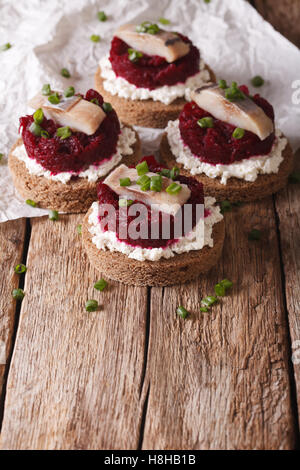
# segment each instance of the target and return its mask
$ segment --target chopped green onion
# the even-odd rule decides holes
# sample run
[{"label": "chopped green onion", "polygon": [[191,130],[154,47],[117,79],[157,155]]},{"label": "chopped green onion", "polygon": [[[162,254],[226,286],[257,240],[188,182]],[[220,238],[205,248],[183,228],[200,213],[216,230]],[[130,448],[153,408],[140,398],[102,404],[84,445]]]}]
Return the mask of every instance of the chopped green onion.
[{"label": "chopped green onion", "polygon": [[95,42],[95,43],[100,41],[100,36],[95,34],[93,34],[90,36],[90,40],[94,42]]},{"label": "chopped green onion", "polygon": [[97,14],[99,21],[104,22],[107,20],[107,16],[104,11],[99,11]]},{"label": "chopped green onion", "polygon": [[97,311],[99,306],[97,301],[92,299],[86,302],[85,307],[86,311],[91,312]]},{"label": "chopped green onion", "polygon": [[245,95],[238,87],[237,82],[233,81],[231,87],[226,88],[225,93],[225,97],[230,101],[244,100],[245,99]]},{"label": "chopped green onion", "polygon": [[36,136],[41,136],[42,129],[40,125],[35,123],[34,121],[30,126],[29,129],[30,132]]},{"label": "chopped green onion", "polygon": [[141,57],[142,59],[143,55],[144,54],[136,50],[129,48],[128,51],[128,57],[131,62],[138,62]]},{"label": "chopped green onion", "polygon": [[224,289],[228,289],[232,287],[233,286],[233,282],[227,279],[223,279],[225,280],[220,281],[220,284],[226,288]]},{"label": "chopped green onion", "polygon": [[56,92],[52,94],[48,97],[48,101],[53,104],[59,104],[60,102],[60,98],[58,93]]},{"label": "chopped green onion", "polygon": [[201,307],[200,310],[202,312],[207,312],[210,310],[206,307]]},{"label": "chopped green onion", "polygon": [[38,109],[37,109],[33,115],[34,122],[39,125],[43,122],[44,116],[43,110],[40,108]]},{"label": "chopped green onion", "polygon": [[212,117],[205,117],[198,120],[197,123],[201,128],[213,128],[214,126],[214,122]]},{"label": "chopped green onion", "polygon": [[218,299],[216,297],[212,296],[208,296],[201,300],[201,306],[207,308],[211,307],[213,305],[218,302]]},{"label": "chopped green onion", "polygon": [[215,285],[214,288],[216,294],[221,297],[225,296],[226,290],[225,286],[220,283],[219,283]]},{"label": "chopped green onion", "polygon": [[166,188],[166,192],[171,195],[175,195],[179,193],[182,189],[182,186],[180,184],[176,183],[172,183]]},{"label": "chopped green onion", "polygon": [[159,23],[160,23],[164,25],[169,25],[171,23],[170,20],[169,20],[165,18],[161,17],[160,19],[159,17],[159,21],[158,19]]},{"label": "chopped green onion", "polygon": [[300,171],[296,171],[296,172],[291,173],[289,177],[289,182],[293,184],[295,184],[300,183]]},{"label": "chopped green onion", "polygon": [[248,239],[252,241],[256,241],[261,239],[261,235],[262,235],[261,231],[256,229],[252,229],[249,233],[248,235]]},{"label": "chopped green onion", "polygon": [[26,204],[31,206],[32,207],[37,207],[37,203],[34,201],[30,199],[28,199],[24,202],[26,202]]},{"label": "chopped green onion", "polygon": [[61,73],[62,76],[66,78],[70,78],[71,76],[71,75],[68,69],[64,68],[62,68],[60,73]]},{"label": "chopped green onion", "polygon": [[155,35],[156,34],[160,31],[160,29],[158,25],[149,21],[146,21],[136,27],[136,31],[140,33],[146,33]]},{"label": "chopped green onion", "polygon": [[51,89],[50,84],[44,84],[42,88],[42,94],[45,96],[49,96],[51,93]]},{"label": "chopped green onion", "polygon": [[92,103],[98,106],[100,106],[99,101],[97,98],[93,98],[89,101]]},{"label": "chopped green onion", "polygon": [[232,210],[232,207],[230,202],[226,200],[222,201],[220,205],[221,205],[221,213],[224,214],[226,212],[228,212]]},{"label": "chopped green onion", "polygon": [[189,316],[189,312],[182,306],[179,306],[176,311],[176,312],[180,317],[184,319],[188,317]]},{"label": "chopped green onion", "polygon": [[111,104],[107,102],[104,102],[102,106],[103,109],[105,113],[111,112],[112,110],[113,109]]},{"label": "chopped green onion", "polygon": [[102,278],[94,284],[94,288],[97,290],[102,291],[105,289],[108,284],[107,281],[106,281]]},{"label": "chopped green onion", "polygon": [[46,130],[42,129],[41,132],[41,137],[45,138],[49,138],[49,134]]},{"label": "chopped green onion", "polygon": [[69,97],[70,97],[74,96],[75,92],[75,88],[72,86],[70,86],[65,90],[64,95],[64,96],[68,98]]},{"label": "chopped green onion", "polygon": [[226,80],[222,79],[220,80],[219,81],[219,86],[221,89],[225,89],[228,88]]},{"label": "chopped green onion", "polygon": [[56,134],[62,140],[63,140],[70,137],[73,134],[68,126],[65,127],[61,127],[57,129]]},{"label": "chopped green onion", "polygon": [[2,45],[0,48],[1,51],[5,51],[11,48],[13,46],[9,43],[5,43],[7,44]]},{"label": "chopped green onion", "polygon": [[208,3],[206,4],[210,3],[211,0],[204,0],[204,3]]},{"label": "chopped green onion", "polygon": [[13,289],[12,293],[12,297],[16,300],[18,301],[22,301],[25,295],[24,291],[22,290],[24,289],[18,288],[17,289]]},{"label": "chopped green onion", "polygon": [[77,233],[81,235],[82,233],[82,226],[80,223],[77,227]]},{"label": "chopped green onion", "polygon": [[133,204],[133,200],[127,199],[119,199],[119,207],[128,207],[132,205]]},{"label": "chopped green onion", "polygon": [[140,163],[136,166],[136,168],[138,176],[141,176],[149,172],[149,168],[147,163],[148,162],[144,161]]},{"label": "chopped green onion", "polygon": [[241,128],[235,128],[234,132],[232,133],[232,137],[237,140],[241,139],[243,138],[245,134],[245,130]]},{"label": "chopped green onion", "polygon": [[168,169],[163,169],[158,173],[161,175],[165,177],[170,178],[170,170]]},{"label": "chopped green onion", "polygon": [[151,177],[150,186],[150,190],[157,192],[160,192],[162,189],[162,176],[160,175],[155,175]]},{"label": "chopped green onion", "polygon": [[20,264],[16,265],[14,269],[15,273],[20,274],[22,274],[26,272],[27,271],[27,267],[23,264]]},{"label": "chopped green onion", "polygon": [[131,181],[129,177],[125,178],[120,178],[119,181],[120,186],[123,187],[129,186],[131,185]]},{"label": "chopped green onion", "polygon": [[139,185],[140,185],[142,191],[146,191],[150,189],[151,180],[150,177],[145,174],[141,176],[140,176],[137,181],[136,183]]},{"label": "chopped green onion", "polygon": [[179,169],[180,168],[175,167],[174,166],[170,172],[170,177],[172,180],[176,179],[177,175],[178,177],[180,172]]},{"label": "chopped green onion", "polygon": [[54,210],[50,210],[49,213],[49,219],[52,221],[56,221],[60,218],[59,217],[58,211]]},{"label": "chopped green onion", "polygon": [[262,87],[260,86],[264,85],[264,79],[260,76],[258,75],[254,77],[251,80],[251,84],[255,87]]},{"label": "chopped green onion", "polygon": [[0,153],[0,161],[1,161],[4,155],[3,153]]}]

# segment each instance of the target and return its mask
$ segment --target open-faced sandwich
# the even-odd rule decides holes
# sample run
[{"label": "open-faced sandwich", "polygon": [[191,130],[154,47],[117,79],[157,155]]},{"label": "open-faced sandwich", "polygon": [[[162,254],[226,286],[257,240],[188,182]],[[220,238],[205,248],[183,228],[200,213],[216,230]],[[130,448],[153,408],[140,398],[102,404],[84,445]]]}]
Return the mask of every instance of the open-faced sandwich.
[{"label": "open-faced sandwich", "polygon": [[103,181],[98,186],[98,201],[93,203],[84,220],[82,228],[83,243],[91,263],[107,277],[127,284],[138,285],[163,286],[184,283],[197,277],[215,265],[221,254],[224,240],[224,221],[219,208],[212,197],[204,197],[202,184],[193,178],[180,175],[177,167],[169,170],[157,163],[153,155],[143,158],[136,167],[130,168],[123,164],[118,167]]},{"label": "open-faced sandwich", "polygon": [[274,111],[272,105],[258,94],[250,96],[247,86],[239,86],[234,81],[229,88],[224,80],[220,80],[219,84],[201,87],[191,92],[192,101],[184,106],[178,120],[169,122],[162,140],[160,150],[161,156],[165,164],[169,167],[178,165],[184,175],[193,175],[204,185],[206,194],[215,196],[217,200],[248,201],[259,199],[267,196],[284,187],[293,166],[293,152],[287,140],[280,130],[276,129],[274,125]]},{"label": "open-faced sandwich", "polygon": [[97,196],[97,183],[102,179],[117,165],[121,162],[131,165],[136,163],[141,158],[139,137],[133,129],[120,124],[118,117],[110,103],[105,103],[99,93],[91,89],[83,96],[75,93],[74,87],[70,87],[64,92],[53,91],[48,84],[28,103],[36,111],[31,115],[27,115],[20,118],[20,126],[21,136],[12,148],[9,157],[9,166],[13,179],[14,184],[19,194],[25,199],[33,202],[40,207],[67,212],[85,212]]},{"label": "open-faced sandwich", "polygon": [[139,25],[129,24],[120,27],[115,33],[111,45],[110,54],[101,59],[95,77],[95,87],[114,107],[117,111],[121,120],[127,124],[158,128],[164,128],[169,120],[176,119],[186,101],[190,99],[189,93],[191,89],[196,88],[215,80],[215,76],[200,56],[200,52],[188,38],[178,33],[163,30],[157,25],[147,21]]}]

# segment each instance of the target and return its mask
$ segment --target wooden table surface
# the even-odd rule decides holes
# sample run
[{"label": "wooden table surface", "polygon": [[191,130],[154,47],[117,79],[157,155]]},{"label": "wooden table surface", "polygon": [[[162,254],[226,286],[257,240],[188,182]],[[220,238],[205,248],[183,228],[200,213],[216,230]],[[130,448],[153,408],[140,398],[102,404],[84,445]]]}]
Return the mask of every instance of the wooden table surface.
[{"label": "wooden table surface", "polygon": [[[275,196],[259,202],[246,204],[226,214],[226,240],[221,261],[209,274],[188,285],[164,288],[136,288],[110,282],[107,290],[101,293],[95,291],[92,284],[101,277],[89,264],[81,246],[81,238],[75,229],[82,219],[80,215],[62,216],[57,223],[44,218],[11,221],[0,225],[0,360],[0,397],[1,449],[294,449],[299,447],[300,369],[300,202],[300,185],[290,185]],[[213,284],[226,277],[234,281],[233,291],[208,313],[199,313],[200,299],[213,292]],[[11,290],[24,282],[26,294],[21,306],[12,300]],[[88,298],[98,298],[101,308],[100,312],[88,313],[83,307]],[[257,242],[249,242],[247,234],[253,227],[263,231],[263,239]],[[174,313],[180,303],[193,313],[188,320],[183,320]],[[24,262],[28,268],[27,275],[20,277],[13,272],[18,262]]]}]

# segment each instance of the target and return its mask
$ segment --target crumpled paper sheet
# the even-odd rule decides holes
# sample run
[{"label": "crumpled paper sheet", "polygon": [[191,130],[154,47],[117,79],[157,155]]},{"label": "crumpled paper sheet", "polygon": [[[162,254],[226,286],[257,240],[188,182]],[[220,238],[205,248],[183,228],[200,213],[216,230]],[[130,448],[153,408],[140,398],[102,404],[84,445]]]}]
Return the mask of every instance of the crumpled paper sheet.
[{"label": "crumpled paper sheet", "polygon": [[[295,149],[300,146],[300,105],[292,104],[293,83],[300,78],[300,51],[277,32],[244,0],[212,0],[208,4],[201,0],[129,0],[99,1],[87,0],[19,0],[15,2],[8,0],[1,0],[0,29],[0,45],[9,42],[14,46],[0,55],[0,150],[5,156],[0,163],[0,222],[21,217],[43,216],[47,211],[32,208],[21,201],[15,193],[7,166],[7,156],[10,148],[18,136],[18,118],[29,111],[27,102],[45,82],[63,89],[72,84],[81,93],[93,86],[93,76],[100,58],[109,51],[112,34],[118,26],[126,22],[157,21],[161,16],[171,20],[170,28],[188,35],[201,50],[203,58],[214,70],[219,78],[234,80],[248,85],[252,76],[260,74],[267,80],[260,92],[273,103],[276,112],[277,124],[287,135]],[[144,153],[149,154],[158,149],[160,132],[156,130],[139,128],[144,146]],[[60,70],[63,66],[70,70],[72,78],[66,80],[60,76]],[[103,10],[109,15],[107,22],[99,22],[97,12]],[[91,34],[100,34],[101,43],[93,43],[89,38]]]}]

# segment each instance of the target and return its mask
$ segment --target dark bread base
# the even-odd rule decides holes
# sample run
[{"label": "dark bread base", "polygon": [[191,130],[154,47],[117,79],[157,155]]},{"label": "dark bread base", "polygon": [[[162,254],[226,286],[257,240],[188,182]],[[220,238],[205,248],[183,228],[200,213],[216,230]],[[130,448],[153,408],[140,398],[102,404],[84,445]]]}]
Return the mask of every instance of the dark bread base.
[{"label": "dark bread base", "polygon": [[199,275],[208,271],[216,264],[221,255],[224,241],[225,231],[224,219],[213,227],[213,236],[214,244],[213,248],[206,246],[201,250],[176,255],[172,258],[168,259],[161,259],[155,262],[151,261],[139,261],[129,258],[121,252],[111,252],[108,250],[99,250],[92,241],[92,236],[88,229],[89,227],[88,218],[91,212],[91,210],[85,215],[82,226],[82,237],[83,245],[85,249],[92,266],[111,279],[126,284],[140,286],[165,286],[186,283],[198,277]]},{"label": "dark bread base", "polygon": [[[39,207],[70,213],[77,213],[86,212],[94,201],[97,199],[97,185],[105,176],[101,177],[95,182],[90,182],[85,178],[81,178],[71,179],[68,183],[64,184],[60,182],[50,180],[42,176],[31,175],[28,171],[24,162],[15,157],[12,153],[15,148],[23,142],[20,137],[10,151],[8,163],[13,182],[17,191],[23,199],[30,199],[36,202]],[[133,147],[133,154],[124,156],[120,163],[128,165],[136,165],[141,157],[141,145],[137,132],[136,135],[136,141]]]},{"label": "dark bread base", "polygon": [[[244,180],[233,177],[228,179],[226,185],[221,184],[219,177],[215,178],[211,178],[202,174],[192,176],[204,185],[204,191],[206,196],[213,196],[218,201],[228,200],[232,202],[254,201],[268,196],[283,188],[287,184],[288,178],[293,168],[294,159],[293,152],[289,144],[288,144],[283,153],[284,159],[279,168],[278,173],[262,175],[258,175],[257,179],[253,182],[248,182]],[[169,143],[167,138],[167,134],[164,134],[161,141],[160,148],[160,153],[162,161],[169,169],[176,165],[180,169],[182,174],[186,176],[191,176],[190,172],[184,169],[182,164],[177,162],[170,148]]]},{"label": "dark bread base", "polygon": [[[110,102],[117,113],[122,122],[129,125],[135,125],[154,128],[165,128],[169,120],[176,120],[186,102],[185,98],[178,98],[168,105],[166,105],[158,101],[148,100],[132,100],[118,97],[117,95],[112,95],[103,88],[103,80],[101,76],[101,70],[99,66],[95,75],[95,89],[104,97],[105,101]],[[212,83],[216,80],[214,72],[206,65],[205,67],[209,71]]]}]

